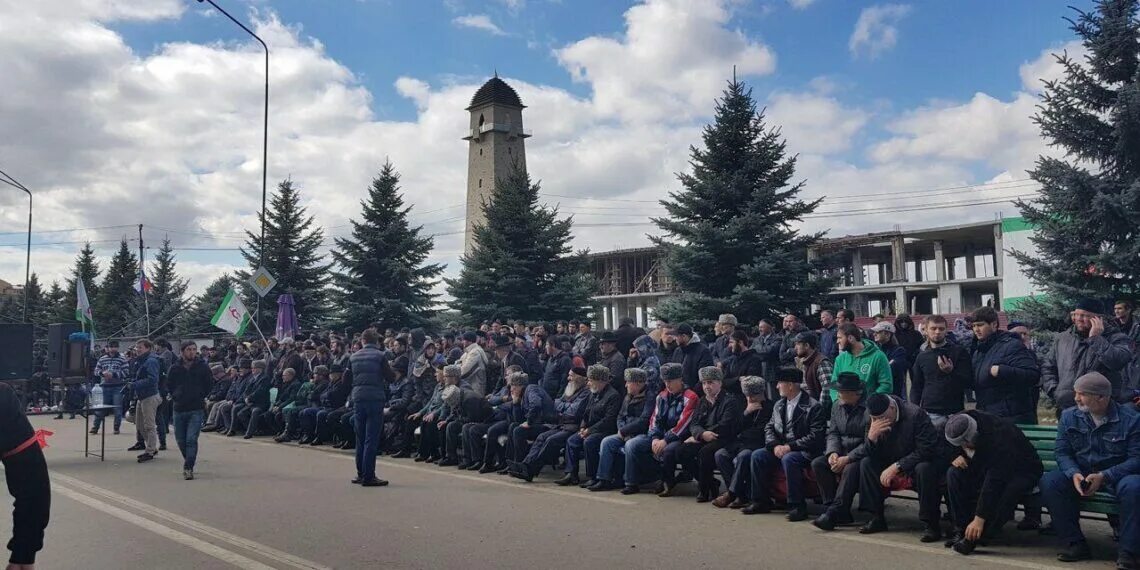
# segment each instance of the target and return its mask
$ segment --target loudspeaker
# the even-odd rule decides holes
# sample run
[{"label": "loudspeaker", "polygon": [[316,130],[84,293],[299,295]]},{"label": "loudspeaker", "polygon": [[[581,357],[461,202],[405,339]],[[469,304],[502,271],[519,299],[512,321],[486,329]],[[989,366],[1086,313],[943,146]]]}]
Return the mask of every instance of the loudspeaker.
[{"label": "loudspeaker", "polygon": [[2,324],[0,328],[0,375],[0,381],[23,379],[27,380],[31,379],[33,370],[32,360],[33,334],[33,326],[29,324]]},{"label": "loudspeaker", "polygon": [[57,323],[48,325],[48,345],[47,372],[50,377],[57,378],[65,376],[67,371],[73,368],[68,338],[71,334],[80,331],[79,323]]}]

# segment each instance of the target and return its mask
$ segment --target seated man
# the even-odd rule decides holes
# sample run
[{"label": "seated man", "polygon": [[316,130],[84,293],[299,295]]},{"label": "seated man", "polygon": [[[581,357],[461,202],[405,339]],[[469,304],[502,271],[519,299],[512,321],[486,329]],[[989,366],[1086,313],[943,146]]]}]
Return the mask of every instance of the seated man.
[{"label": "seated man", "polygon": [[232,408],[241,398],[248,382],[254,377],[252,371],[252,359],[244,358],[239,361],[239,372],[227,391],[224,399],[212,407],[206,423],[203,427],[202,432],[228,432],[228,422]]},{"label": "seated man", "polygon": [[859,469],[861,460],[865,457],[864,441],[870,421],[864,396],[864,386],[859,376],[851,372],[844,372],[839,374],[832,387],[838,391],[838,401],[832,407],[827,432],[825,449],[823,455],[813,460],[812,467],[826,510],[811,523],[816,527],[827,531],[834,530],[836,525],[854,523],[851,511],[852,504],[859,487]]},{"label": "seated man", "polygon": [[402,355],[393,362],[391,368],[398,378],[388,384],[388,400],[383,410],[383,423],[381,451],[386,451],[392,454],[396,454],[409,449],[412,443],[411,439],[414,432],[408,432],[404,427],[407,415],[411,413],[411,407],[416,396],[416,382],[407,372],[411,363],[406,355]]},{"label": "seated man", "polygon": [[316,405],[307,408],[300,413],[299,421],[301,436],[298,445],[321,445],[331,434],[321,427],[325,422],[329,413],[345,406],[351,390],[351,383],[343,379],[343,368],[339,365],[334,364],[329,367],[330,372],[328,384],[320,394]]},{"label": "seated man", "polygon": [[[528,375],[524,373],[516,373],[507,379],[511,389],[511,404],[508,415],[510,421],[507,430],[503,435],[507,435],[506,466],[496,474],[506,475],[510,473],[512,463],[522,459],[528,450],[524,448],[520,453],[519,447],[525,446],[528,437],[535,437],[546,429],[544,424],[553,423],[557,420],[554,401],[540,384],[532,384]],[[492,437],[490,431],[487,439]]]},{"label": "seated man", "polygon": [[648,375],[645,369],[630,367],[625,370],[625,393],[616,421],[616,433],[603,438],[599,446],[597,458],[597,470],[593,480],[586,488],[593,492],[621,488],[617,481],[623,480],[624,464],[623,457],[625,444],[631,439],[647,432],[653,407],[648,399],[647,387]]},{"label": "seated man", "polygon": [[445,444],[446,458],[438,464],[442,466],[456,466],[461,470],[467,470],[473,460],[470,456],[465,457],[462,463],[459,462],[458,453],[463,429],[467,424],[484,422],[493,414],[493,409],[490,403],[471,388],[455,386],[447,386],[442,393],[442,397],[445,407],[451,411],[451,416],[447,420],[445,431]]},{"label": "seated man", "polygon": [[437,384],[430,397],[419,411],[408,416],[408,421],[419,427],[421,434],[417,454],[414,458],[415,462],[436,462],[439,458],[439,452],[438,431],[435,427],[444,408],[442,397],[442,390],[447,385],[457,385],[460,371],[457,365],[441,365],[435,375]]},{"label": "seated man", "polygon": [[742,376],[738,381],[747,403],[744,409],[739,433],[734,443],[715,452],[715,460],[728,490],[712,501],[713,507],[741,509],[749,503],[750,467],[750,459],[753,451],[764,447],[766,439],[766,428],[772,414],[772,406],[766,399],[767,389],[764,379],[759,376]]},{"label": "seated man", "polygon": [[698,375],[703,394],[689,428],[689,437],[683,441],[675,441],[666,445],[663,455],[662,478],[665,487],[658,497],[668,497],[673,495],[676,485],[676,469],[678,465],[690,472],[696,472],[699,490],[697,498],[698,503],[709,502],[719,494],[719,483],[715,478],[715,455],[717,451],[733,443],[740,428],[744,406],[740,397],[724,389],[724,373],[722,369],[714,366],[699,368]]},{"label": "seated man", "polygon": [[872,534],[887,531],[884,509],[886,494],[896,476],[909,475],[919,496],[919,518],[926,526],[921,542],[935,542],[942,538],[940,523],[940,484],[946,471],[946,462],[940,451],[940,438],[929,417],[921,408],[892,396],[876,393],[867,398],[867,405],[871,418],[864,447],[866,456],[860,461],[860,507],[871,511],[872,519],[860,528],[860,534]]},{"label": "seated man", "polygon": [[284,409],[286,405],[292,403],[302,384],[296,380],[296,370],[288,368],[282,372],[281,383],[275,398],[265,416],[265,422],[270,426],[272,434],[279,435],[284,430]]},{"label": "seated man", "polygon": [[[266,361],[258,360],[253,362],[254,376],[246,386],[241,400],[234,405],[230,412],[230,418],[225,436],[234,436],[244,428],[245,432],[245,439],[251,439],[251,432],[255,432],[261,415],[269,409],[270,390],[272,386],[272,375],[266,371]],[[257,416],[253,415],[256,410]]]},{"label": "seated man", "polygon": [[[477,471],[484,474],[499,470],[504,468],[503,446],[499,443],[500,438],[506,439],[506,433],[510,423],[508,414],[511,403],[511,388],[507,379],[512,374],[524,371],[524,367],[516,364],[506,366],[504,373],[504,379],[499,389],[485,397],[492,410],[490,415],[482,422],[469,422],[462,427],[462,437],[465,457],[469,458],[468,470]],[[494,432],[493,451],[490,434]]]},{"label": "seated man", "polygon": [[797,522],[807,519],[807,511],[803,486],[804,470],[810,467],[813,459],[823,451],[826,435],[826,421],[823,416],[822,405],[803,390],[803,371],[793,367],[780,367],[776,373],[777,389],[781,397],[774,406],[772,416],[766,428],[765,447],[754,451],[750,459],[750,469],[752,502],[742,510],[742,514],[754,514],[771,512],[772,504],[769,487],[772,475],[777,468],[782,468],[786,478],[788,512],[786,516],[787,520]]},{"label": "seated man", "polygon": [[[617,421],[622,405],[622,395],[612,384],[612,370],[608,364],[604,362],[602,367],[596,366],[590,368],[587,374],[589,395],[584,416],[578,430],[567,439],[565,450],[565,476],[554,482],[560,486],[579,485],[587,487],[593,484],[597,471],[598,455],[602,439],[617,432]],[[586,460],[587,485],[582,485],[579,476],[579,463],[584,456]]]},{"label": "seated man", "polygon": [[[627,495],[639,493],[641,484],[659,479],[660,463],[667,445],[682,440],[686,435],[699,401],[697,394],[684,386],[683,367],[681,363],[668,363],[661,366],[659,373],[666,387],[656,398],[647,433],[630,439],[625,445],[625,485],[620,493]],[[658,493],[664,491],[664,483],[657,488]]]},{"label": "seated man", "polygon": [[220,364],[214,364],[210,366],[214,382],[209,393],[206,398],[205,412],[208,419],[212,410],[219,402],[224,401],[226,395],[234,379],[232,375],[226,372],[224,367]]},{"label": "seated man", "polygon": [[274,440],[280,443],[292,442],[297,436],[299,429],[298,424],[300,413],[307,407],[315,402],[319,402],[320,395],[329,382],[329,368],[324,365],[317,365],[313,371],[312,378],[299,386],[291,401],[286,403],[279,413],[280,417],[275,420],[283,426],[281,432]]},{"label": "seated man", "polygon": [[[522,461],[517,461],[510,472],[511,476],[530,482],[540,472],[544,465],[552,462],[560,455],[567,439],[579,430],[585,413],[589,392],[586,388],[588,375],[599,376],[604,374],[608,376],[608,369],[604,366],[592,365],[593,373],[575,366],[568,375],[568,381],[562,395],[555,403],[556,420],[538,435]],[[516,448],[526,443],[515,439]]]},{"label": "seated man", "polygon": [[956,456],[947,473],[947,488],[955,534],[946,544],[960,554],[971,554],[978,542],[998,532],[1005,523],[1012,519],[1018,503],[1038,484],[1044,468],[1033,445],[1011,420],[976,410],[969,410],[949,417],[945,427],[945,438],[955,448]]},{"label": "seated man", "polygon": [[1050,512],[1053,528],[1064,551],[1057,556],[1059,560],[1067,562],[1090,559],[1092,555],[1079,524],[1080,509],[1079,498],[1092,496],[1099,491],[1111,492],[1119,503],[1120,520],[1117,568],[1140,568],[1140,413],[1132,406],[1113,402],[1111,382],[1103,375],[1095,372],[1082,375],[1074,384],[1076,406],[1062,412],[1054,451],[1058,468],[1044,475],[1040,483],[1043,501]]}]

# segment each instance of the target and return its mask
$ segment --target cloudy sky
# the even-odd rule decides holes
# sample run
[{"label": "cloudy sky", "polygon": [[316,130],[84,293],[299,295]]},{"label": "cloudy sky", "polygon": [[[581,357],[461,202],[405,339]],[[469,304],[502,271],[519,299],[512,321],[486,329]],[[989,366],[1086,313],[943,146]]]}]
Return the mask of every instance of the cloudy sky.
[{"label": "cloudy sky", "polygon": [[[1046,148],[1031,120],[1042,79],[1058,74],[1051,53],[1080,51],[1063,19],[1074,0],[964,1],[908,4],[817,0],[484,0],[218,0],[232,13],[251,24],[272,50],[269,159],[270,184],[290,176],[302,190],[306,205],[333,237],[345,234],[371,179],[387,157],[402,174],[405,199],[414,205],[413,220],[437,236],[434,258],[456,274],[462,243],[468,101],[477,87],[497,70],[524,99],[529,172],[543,184],[544,200],[576,218],[576,245],[596,251],[648,244],[648,217],[662,212],[656,200],[678,187],[674,174],[681,170],[734,66],[787,139],[809,197],[827,197],[807,226],[837,235],[984,220],[1017,214],[1009,199],[1035,193],[1025,172]],[[141,222],[148,246],[170,237],[194,293],[219,273],[240,266],[241,231],[255,227],[260,198],[263,55],[259,47],[221,15],[192,0],[0,0],[0,167],[36,192],[32,269],[48,282],[65,277],[84,239],[107,259],[123,236],[134,239]],[[0,279],[22,284],[26,197],[0,186]]]}]

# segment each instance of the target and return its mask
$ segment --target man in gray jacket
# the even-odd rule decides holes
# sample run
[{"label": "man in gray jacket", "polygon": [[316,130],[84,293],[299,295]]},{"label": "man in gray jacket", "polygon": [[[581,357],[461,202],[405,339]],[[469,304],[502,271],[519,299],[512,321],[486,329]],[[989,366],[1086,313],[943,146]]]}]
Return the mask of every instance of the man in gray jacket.
[{"label": "man in gray jacket", "polygon": [[1074,384],[1077,378],[1092,371],[1102,374],[1112,383],[1114,398],[1119,398],[1121,393],[1121,372],[1132,358],[1131,341],[1128,336],[1118,331],[1110,319],[1103,318],[1101,305],[1097,300],[1079,300],[1070,315],[1073,326],[1057,335],[1053,348],[1042,364],[1042,385],[1045,393],[1055,400],[1058,418],[1064,410],[1076,405],[1074,399]]}]

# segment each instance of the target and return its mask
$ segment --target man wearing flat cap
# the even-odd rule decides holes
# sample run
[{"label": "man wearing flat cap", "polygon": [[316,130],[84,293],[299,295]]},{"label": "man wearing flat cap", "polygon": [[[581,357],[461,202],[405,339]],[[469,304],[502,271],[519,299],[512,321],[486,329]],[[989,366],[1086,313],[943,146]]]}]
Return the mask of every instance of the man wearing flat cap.
[{"label": "man wearing flat cap", "polygon": [[587,386],[589,393],[583,418],[578,430],[568,437],[565,447],[565,476],[554,483],[563,486],[581,484],[579,473],[579,461],[585,456],[586,464],[587,483],[592,485],[597,472],[598,458],[602,439],[617,432],[617,419],[622,406],[622,395],[612,386],[613,382],[609,369],[602,360],[602,364],[591,366],[587,371]]},{"label": "man wearing flat cap", "polygon": [[1090,497],[1101,490],[1112,493],[1118,502],[1120,514],[1118,568],[1140,568],[1140,413],[1132,406],[1119,404],[1112,399],[1112,383],[1103,374],[1092,372],[1077,378],[1074,388],[1076,406],[1063,411],[1059,424],[1054,452],[1058,469],[1045,473],[1040,482],[1043,501],[1048,509],[1062,551],[1057,559],[1067,562],[1090,559],[1092,555],[1080,527],[1080,497]]},{"label": "man wearing flat cap", "polygon": [[588,376],[597,379],[608,375],[608,369],[595,365],[590,367],[593,372],[577,367],[572,368],[564,393],[555,403],[556,421],[546,426],[546,430],[538,435],[523,460],[515,463],[514,469],[510,471],[511,475],[529,482],[540,473],[544,465],[549,464],[561,454],[567,440],[581,428],[581,423],[586,411],[586,406],[590,393],[586,386]]},{"label": "man wearing flat cap", "polygon": [[485,396],[487,387],[487,365],[488,361],[487,354],[483,347],[478,344],[478,335],[470,331],[463,335],[461,342],[463,346],[463,354],[459,362],[461,369],[461,379],[466,381],[475,392],[481,396]]},{"label": "man wearing flat cap", "polygon": [[838,401],[833,404],[827,430],[826,442],[823,455],[813,460],[812,467],[826,510],[811,523],[822,530],[833,530],[837,525],[854,523],[851,511],[852,504],[859,487],[859,476],[860,462],[867,456],[864,444],[870,419],[865,398],[863,382],[857,374],[843,371],[832,386],[838,393]]},{"label": "man wearing flat cap", "polygon": [[688,439],[671,442],[664,448],[662,478],[664,488],[658,497],[672,496],[676,486],[676,468],[680,466],[688,471],[697,473],[698,487],[697,503],[710,502],[719,495],[719,484],[714,474],[716,468],[715,455],[718,450],[732,444],[738,432],[743,413],[744,405],[740,397],[723,389],[724,372],[719,368],[711,366],[699,370],[703,395],[688,430]]},{"label": "man wearing flat cap", "polygon": [[751,493],[751,503],[740,512],[744,514],[769,513],[772,507],[770,489],[770,480],[776,469],[782,469],[786,478],[788,513],[786,517],[791,523],[807,519],[807,513],[804,485],[804,471],[810,468],[813,459],[823,451],[826,435],[826,423],[821,404],[802,390],[803,372],[796,368],[788,366],[779,368],[775,378],[781,398],[774,406],[772,416],[766,428],[765,446],[753,452],[750,459]]},{"label": "man wearing flat cap", "polygon": [[998,532],[1005,523],[1012,519],[1017,506],[1039,481],[1044,468],[1033,445],[1023,433],[1012,421],[976,410],[969,410],[949,417],[945,427],[945,438],[954,449],[955,457],[946,475],[951,514],[955,529],[953,537],[945,543],[963,555],[971,553],[979,541]]},{"label": "man wearing flat cap", "polygon": [[732,443],[716,452],[714,458],[724,480],[727,490],[711,502],[718,508],[741,508],[749,504],[750,492],[750,459],[753,451],[764,447],[766,439],[766,429],[772,414],[772,403],[766,399],[767,389],[765,381],[761,376],[741,376],[739,383],[746,402],[742,415],[738,435]]},{"label": "man wearing flat cap", "polygon": [[1133,358],[1131,338],[1120,332],[1114,319],[1103,316],[1101,304],[1096,300],[1084,299],[1077,302],[1070,314],[1071,327],[1056,335],[1052,349],[1041,363],[1041,382],[1044,392],[1055,400],[1058,416],[1066,409],[1075,406],[1074,393],[1074,384],[1077,378],[1093,371],[1106,377],[1113,387],[1114,398],[1120,393],[1122,371]]},{"label": "man wearing flat cap", "polygon": [[[698,406],[699,396],[685,385],[683,377],[683,366],[678,363],[663,364],[659,372],[666,387],[656,398],[647,433],[633,438],[625,445],[625,486],[620,493],[627,495],[640,493],[640,485],[659,478],[661,461],[668,444],[684,440],[690,434],[688,429]],[[658,494],[666,489],[663,482],[657,489]]]}]

